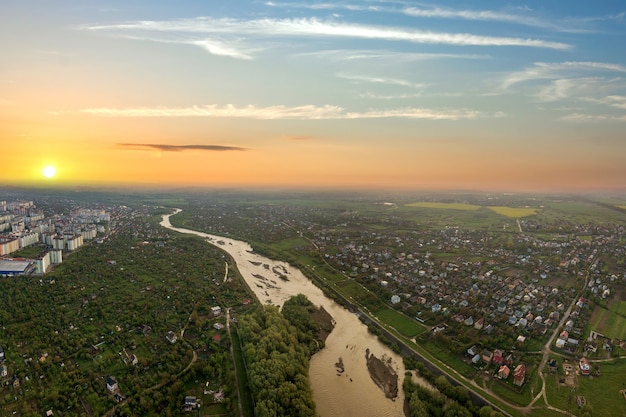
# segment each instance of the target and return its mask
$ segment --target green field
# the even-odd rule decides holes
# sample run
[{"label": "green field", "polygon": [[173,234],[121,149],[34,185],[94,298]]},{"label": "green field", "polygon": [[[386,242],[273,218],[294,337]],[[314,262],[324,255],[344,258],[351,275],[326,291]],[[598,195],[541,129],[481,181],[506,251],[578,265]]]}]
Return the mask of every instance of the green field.
[{"label": "green field", "polygon": [[[594,408],[594,416],[626,415],[626,400],[620,392],[625,389],[624,382],[624,377],[626,374],[626,362],[623,359],[612,362],[599,364],[601,375],[599,379],[587,378],[583,378],[580,385],[581,393],[587,397],[589,402]],[[600,385],[598,379],[603,380]]]},{"label": "green field", "polygon": [[512,218],[518,218],[525,217],[537,214],[540,209],[536,208],[524,207],[518,207],[496,206],[488,206],[488,208],[497,213],[504,216]]},{"label": "green field", "polygon": [[598,332],[608,337],[614,338],[625,339],[626,337],[626,301],[619,301],[610,303],[610,309],[606,309],[600,306],[596,306],[592,314],[590,321],[590,329]]},{"label": "green field", "polygon": [[422,333],[426,330],[424,326],[420,325],[419,323],[408,317],[403,315],[393,309],[388,308],[375,312],[375,316],[381,321],[391,326],[404,336],[411,338]]},{"label": "green field", "polygon": [[428,202],[417,202],[413,203],[406,204],[406,206],[413,207],[429,208],[440,209],[447,209],[468,211],[472,211],[477,210],[481,208],[481,206],[469,204],[459,203],[450,203]]}]

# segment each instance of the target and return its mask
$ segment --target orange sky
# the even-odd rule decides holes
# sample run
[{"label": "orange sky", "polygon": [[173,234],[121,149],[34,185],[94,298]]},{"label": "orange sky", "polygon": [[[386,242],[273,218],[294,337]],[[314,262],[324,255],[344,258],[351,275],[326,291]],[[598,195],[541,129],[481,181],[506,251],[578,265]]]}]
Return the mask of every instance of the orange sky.
[{"label": "orange sky", "polygon": [[[0,185],[73,186],[200,186],[353,187],[522,191],[565,191],[626,190],[626,136],[626,64],[617,39],[623,40],[624,24],[594,15],[595,9],[578,11],[589,27],[570,29],[561,9],[481,11],[482,2],[467,10],[433,9],[427,13],[383,8],[342,15],[340,7],[332,17],[293,2],[289,12],[274,4],[250,3],[254,11],[225,5],[210,12],[193,7],[177,8],[166,2],[139,2],[132,11],[123,1],[110,8],[39,5],[27,0],[6,6],[0,16],[0,135],[4,156]],[[47,180],[41,172],[47,164],[56,167],[58,175]],[[471,36],[456,37],[455,30],[461,20]],[[524,35],[512,38],[504,27]],[[606,10],[605,17],[620,10]]]}]

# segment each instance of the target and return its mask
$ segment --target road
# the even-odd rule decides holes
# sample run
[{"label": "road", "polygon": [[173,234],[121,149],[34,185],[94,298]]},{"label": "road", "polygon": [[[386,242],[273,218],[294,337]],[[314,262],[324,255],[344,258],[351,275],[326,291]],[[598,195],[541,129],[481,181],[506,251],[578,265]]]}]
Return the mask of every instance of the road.
[{"label": "road", "polygon": [[526,408],[530,410],[535,403],[542,397],[546,406],[550,409],[567,415],[574,416],[570,413],[553,407],[549,404],[546,393],[546,383],[544,373],[543,371],[551,353],[552,355],[551,347],[557,335],[563,327],[566,321],[569,317],[576,303],[582,294],[582,292],[588,285],[590,279],[591,269],[595,263],[595,257],[590,263],[585,279],[584,284],[579,293],[573,299],[568,308],[563,315],[558,325],[553,332],[551,336],[542,349],[543,356],[538,369],[538,373],[542,381],[542,389],[533,399]]},{"label": "road", "polygon": [[[232,337],[230,327],[230,307],[226,309],[226,327],[230,342],[230,351],[233,364],[234,375],[235,379],[235,385],[237,389],[237,399],[239,414],[240,417],[244,417],[242,403],[241,398],[240,387],[238,379],[237,368],[234,352]],[[226,266],[228,271],[228,263]]]}]

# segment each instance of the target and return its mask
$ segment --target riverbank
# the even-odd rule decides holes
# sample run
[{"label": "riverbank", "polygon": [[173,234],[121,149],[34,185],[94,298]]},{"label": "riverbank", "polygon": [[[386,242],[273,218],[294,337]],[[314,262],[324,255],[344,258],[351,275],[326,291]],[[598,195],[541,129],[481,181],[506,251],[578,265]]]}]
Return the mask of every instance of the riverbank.
[{"label": "riverbank", "polygon": [[[234,260],[241,275],[261,303],[282,306],[285,301],[294,295],[303,294],[315,305],[319,307],[320,333],[325,339],[325,347],[311,357],[309,374],[318,416],[325,417],[341,416],[346,417],[404,417],[404,392],[398,389],[396,400],[392,401],[374,381],[367,367],[366,351],[378,358],[389,358],[388,364],[397,375],[403,376],[405,371],[402,358],[378,340],[359,319],[356,315],[329,298],[298,269],[284,262],[276,261],[254,253],[248,243],[224,237],[171,226],[168,214],[160,224],[177,232],[194,234],[204,238],[210,243],[227,252]],[[338,358],[342,358],[344,372],[338,375],[335,366]],[[334,322],[334,329],[328,325]]]}]

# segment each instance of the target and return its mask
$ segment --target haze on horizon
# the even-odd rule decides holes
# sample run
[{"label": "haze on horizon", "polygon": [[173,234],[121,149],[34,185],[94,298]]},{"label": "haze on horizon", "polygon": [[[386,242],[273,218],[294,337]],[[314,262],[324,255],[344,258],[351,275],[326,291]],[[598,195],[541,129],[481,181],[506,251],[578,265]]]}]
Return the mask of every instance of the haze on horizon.
[{"label": "haze on horizon", "polygon": [[[72,186],[331,187],[530,191],[626,191],[626,54],[622,53],[626,33],[625,6],[619,2],[529,1],[495,5],[473,0],[451,4],[373,0],[332,2],[274,1],[225,2],[209,1],[122,1],[21,1],[0,4],[0,136],[6,155],[0,175],[0,185]],[[55,167],[55,175],[44,177],[43,167]]]}]

